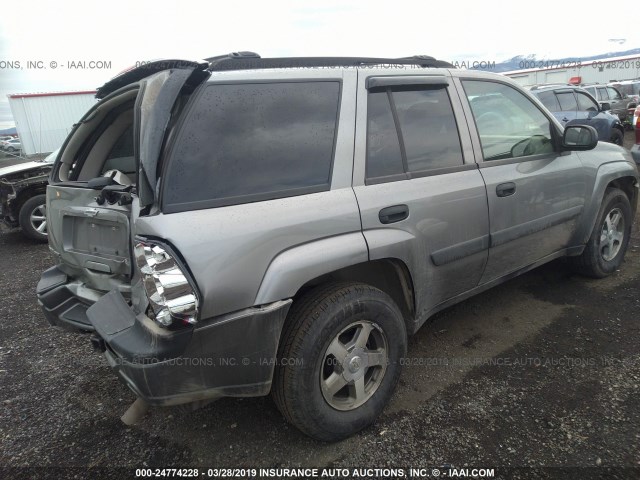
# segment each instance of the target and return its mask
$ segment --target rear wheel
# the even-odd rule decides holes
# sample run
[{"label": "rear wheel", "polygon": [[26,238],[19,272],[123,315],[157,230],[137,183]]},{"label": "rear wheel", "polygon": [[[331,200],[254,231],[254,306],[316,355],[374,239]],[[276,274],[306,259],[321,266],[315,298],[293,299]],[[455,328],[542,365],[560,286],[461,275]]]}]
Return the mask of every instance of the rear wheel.
[{"label": "rear wheel", "polygon": [[324,441],[335,441],[349,436],[371,424],[381,412],[392,396],[400,374],[400,362],[406,351],[406,331],[402,315],[392,299],[382,291],[364,284],[342,283],[319,287],[309,292],[294,303],[288,317],[280,344],[272,394],[276,404],[287,420],[309,436]]},{"label": "rear wheel", "polygon": [[624,141],[624,136],[622,132],[616,128],[614,128],[611,135],[609,142],[617,145],[622,146]]},{"label": "rear wheel", "polygon": [[632,223],[631,206],[628,198],[622,190],[615,188],[611,188],[606,191],[594,228],[585,248],[581,256],[569,258],[575,270],[579,273],[596,278],[602,278],[609,275],[619,268],[623,260],[630,237]]},{"label": "rear wheel", "polygon": [[40,194],[28,199],[22,206],[19,213],[19,223],[24,234],[30,238],[42,242],[47,242],[46,195]]}]

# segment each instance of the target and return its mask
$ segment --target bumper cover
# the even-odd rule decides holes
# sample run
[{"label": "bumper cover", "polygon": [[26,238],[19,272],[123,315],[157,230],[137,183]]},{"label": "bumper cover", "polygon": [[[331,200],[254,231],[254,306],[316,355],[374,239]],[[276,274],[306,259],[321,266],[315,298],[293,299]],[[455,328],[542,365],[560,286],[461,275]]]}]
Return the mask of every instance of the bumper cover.
[{"label": "bumper cover", "polygon": [[257,396],[269,394],[280,334],[291,300],[277,302],[261,307],[250,308],[203,322],[203,326],[176,331],[163,330],[143,314],[136,315],[119,292],[112,290],[87,310],[87,315],[99,338],[98,344],[105,346],[105,355],[110,365],[125,384],[137,395],[152,405],[172,405],[227,396]]},{"label": "bumper cover", "polygon": [[87,331],[92,331],[93,327],[87,317],[86,312],[90,305],[76,296],[69,287],[68,276],[55,265],[44,272],[36,288],[36,293],[38,301],[46,318],[51,325],[62,326],[69,326]]}]

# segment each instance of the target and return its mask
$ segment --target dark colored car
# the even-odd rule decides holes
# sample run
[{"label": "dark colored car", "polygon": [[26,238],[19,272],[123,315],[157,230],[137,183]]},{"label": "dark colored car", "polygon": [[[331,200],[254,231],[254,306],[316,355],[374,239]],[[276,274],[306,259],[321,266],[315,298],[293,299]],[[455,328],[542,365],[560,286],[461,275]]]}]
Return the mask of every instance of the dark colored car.
[{"label": "dark colored car", "polygon": [[624,133],[624,128],[617,116],[607,113],[607,105],[603,107],[585,90],[579,87],[559,85],[531,87],[531,91],[553,114],[564,126],[581,124],[593,126],[598,133],[599,140],[613,143],[619,145],[623,145]]},{"label": "dark colored car", "polygon": [[0,219],[11,228],[20,226],[25,235],[35,240],[43,242],[47,241],[46,199],[45,193],[53,163],[59,150],[56,150],[42,160],[18,164],[0,168]]}]

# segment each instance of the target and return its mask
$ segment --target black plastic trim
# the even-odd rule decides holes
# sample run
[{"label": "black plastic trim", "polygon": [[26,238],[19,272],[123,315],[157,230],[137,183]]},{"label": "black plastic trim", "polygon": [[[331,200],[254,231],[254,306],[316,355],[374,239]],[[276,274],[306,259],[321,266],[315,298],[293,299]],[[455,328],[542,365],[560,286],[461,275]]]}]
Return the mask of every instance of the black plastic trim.
[{"label": "black plastic trim", "polygon": [[431,253],[432,262],[437,266],[441,266],[466,257],[488,250],[490,238],[489,235],[486,235],[437,250]]},{"label": "black plastic trim", "polygon": [[443,75],[420,76],[416,75],[409,75],[403,76],[396,75],[392,76],[373,76],[366,79],[366,88],[369,89],[384,87],[413,86],[418,86],[422,85],[447,87],[449,85],[449,81],[447,77]]},{"label": "black plastic trim", "polygon": [[563,223],[581,215],[584,207],[581,205],[576,206],[521,224],[517,225],[492,233],[491,234],[491,246],[492,248],[546,229]]}]

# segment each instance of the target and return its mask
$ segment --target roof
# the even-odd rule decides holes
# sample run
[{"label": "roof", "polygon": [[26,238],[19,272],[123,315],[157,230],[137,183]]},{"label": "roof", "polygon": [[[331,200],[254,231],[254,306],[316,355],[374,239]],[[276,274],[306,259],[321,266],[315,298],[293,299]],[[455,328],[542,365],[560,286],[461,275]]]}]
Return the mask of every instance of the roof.
[{"label": "roof", "polygon": [[42,97],[59,96],[82,95],[93,95],[97,92],[94,90],[89,91],[82,91],[60,92],[46,92],[30,93],[26,93],[8,94],[7,97],[10,98],[21,98]]}]

